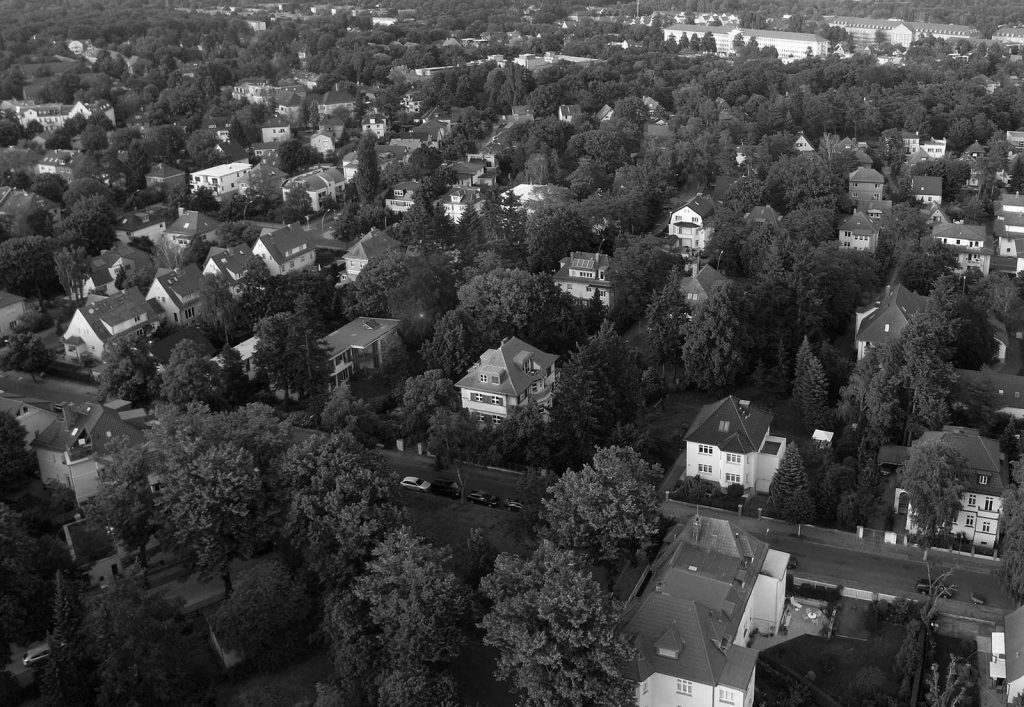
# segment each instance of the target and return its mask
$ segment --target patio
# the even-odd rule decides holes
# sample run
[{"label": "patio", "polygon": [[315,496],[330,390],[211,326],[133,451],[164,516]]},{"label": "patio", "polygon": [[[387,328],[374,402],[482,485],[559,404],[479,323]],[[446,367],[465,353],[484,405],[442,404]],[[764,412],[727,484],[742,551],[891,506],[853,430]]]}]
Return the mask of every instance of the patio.
[{"label": "patio", "polygon": [[759,650],[763,650],[786,642],[802,635],[822,636],[827,634],[827,629],[829,620],[825,614],[825,603],[807,599],[799,599],[795,597],[788,597],[782,621],[783,629],[771,636],[760,634],[753,636],[750,647]]}]

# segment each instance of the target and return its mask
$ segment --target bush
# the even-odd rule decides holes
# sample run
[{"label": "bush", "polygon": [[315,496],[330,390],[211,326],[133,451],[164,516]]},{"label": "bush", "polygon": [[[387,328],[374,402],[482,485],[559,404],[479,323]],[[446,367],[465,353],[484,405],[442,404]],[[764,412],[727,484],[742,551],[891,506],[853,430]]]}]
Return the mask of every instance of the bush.
[{"label": "bush", "polygon": [[838,602],[841,598],[841,587],[826,587],[804,583],[797,586],[793,586],[790,593],[796,596],[800,597],[828,602]]},{"label": "bush", "polygon": [[38,333],[51,327],[54,323],[54,319],[44,312],[39,310],[29,310],[20,318],[15,323],[13,327],[16,332]]},{"label": "bush", "polygon": [[737,499],[743,496],[744,488],[740,483],[734,483],[729,485],[726,491],[726,495],[730,498]]}]

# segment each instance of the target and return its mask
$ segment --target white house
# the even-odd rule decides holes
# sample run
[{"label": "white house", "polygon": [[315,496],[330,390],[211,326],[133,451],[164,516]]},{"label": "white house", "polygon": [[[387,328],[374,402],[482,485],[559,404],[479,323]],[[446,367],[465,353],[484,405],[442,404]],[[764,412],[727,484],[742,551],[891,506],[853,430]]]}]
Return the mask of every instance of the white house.
[{"label": "white house", "polygon": [[871,348],[885,344],[899,336],[913,317],[926,307],[928,298],[918,294],[901,285],[887,285],[881,297],[871,304],[856,311],[855,332],[857,360],[861,360]]},{"label": "white house", "polygon": [[283,199],[287,199],[290,191],[297,188],[309,196],[312,210],[318,212],[326,208],[327,200],[335,200],[344,185],[345,179],[343,175],[338,169],[332,167],[314,169],[290,178],[283,182],[281,189]]},{"label": "white house", "polygon": [[141,418],[95,403],[65,403],[60,406],[59,418],[54,421],[33,440],[32,446],[35,450],[43,483],[61,485],[71,489],[79,503],[95,495],[98,489],[98,474],[106,448],[115,440],[125,439],[132,445],[142,444],[143,431],[132,424]]},{"label": "white house", "polygon": [[593,299],[594,291],[598,292],[602,303],[606,306],[611,306],[611,284],[609,279],[610,257],[602,253],[574,251],[568,257],[561,260],[561,268],[553,277],[555,284],[561,289],[577,299],[588,301]]},{"label": "white house", "polygon": [[938,223],[933,226],[931,237],[945,244],[957,254],[959,272],[964,272],[969,268],[977,268],[984,275],[988,275],[994,250],[992,240],[984,226],[959,223]]},{"label": "white house", "polygon": [[624,676],[636,683],[635,694],[639,707],[676,707],[680,705],[708,707],[752,707],[758,650],[746,647],[753,631],[772,636],[779,630],[785,610],[785,592],[789,554],[774,550],[726,520],[698,515],[669,529],[659,554],[642,576],[619,624],[618,632],[637,650],[637,656],[622,667]]},{"label": "white house", "polygon": [[253,250],[247,245],[244,243],[226,248],[215,247],[211,248],[204,263],[202,274],[223,277],[233,284],[238,282],[245,274],[247,264],[253,256]]},{"label": "white house", "polygon": [[771,435],[770,427],[773,415],[754,407],[747,401],[728,396],[716,402],[703,406],[693,421],[686,435],[686,475],[716,482],[724,489],[738,483],[747,492],[767,493],[772,479],[785,450],[787,442],[785,438]]},{"label": "white house", "polygon": [[166,320],[178,324],[184,325],[193,321],[199,312],[200,308],[199,292],[203,274],[195,263],[190,263],[175,270],[161,268],[157,273],[145,298],[156,308],[161,311]]},{"label": "white house", "polygon": [[708,221],[715,211],[714,201],[709,195],[698,194],[685,205],[671,213],[669,225],[669,234],[678,238],[680,246],[684,248],[702,250],[706,247],[707,241],[714,232]]},{"label": "white house", "polygon": [[374,112],[366,115],[362,121],[362,127],[363,131],[370,131],[378,139],[383,139],[389,128],[389,122],[386,116],[380,113]]},{"label": "white house", "polygon": [[505,419],[512,408],[532,401],[543,407],[550,407],[557,375],[556,364],[558,356],[546,353],[518,338],[504,338],[499,348],[487,350],[456,385],[460,391],[462,407],[480,422],[498,423]]},{"label": "white house", "polygon": [[233,162],[219,165],[192,173],[190,177],[190,183],[193,189],[207,188],[218,198],[242,189],[243,177],[251,170],[251,165],[247,162]]},{"label": "white house", "polygon": [[8,336],[12,333],[14,324],[26,313],[26,301],[24,297],[0,290],[0,337]]},{"label": "white house", "polygon": [[106,344],[116,337],[137,335],[142,332],[157,327],[159,316],[137,288],[130,288],[107,297],[92,295],[87,298],[86,303],[77,309],[63,336],[65,355],[69,358],[81,361],[102,359]]},{"label": "white house", "polygon": [[399,344],[398,328],[401,324],[400,320],[359,317],[322,338],[326,348],[330,371],[330,385],[332,389],[342,382],[347,381],[356,370],[376,370],[382,367],[385,354]]},{"label": "white house", "polygon": [[1024,606],[1006,615],[1004,619],[1003,631],[993,631],[990,668],[990,676],[996,680],[1002,679],[1005,689],[1007,704],[1013,704],[1018,696],[1024,693]]},{"label": "white house", "polygon": [[847,217],[839,227],[839,242],[841,247],[872,253],[876,250],[880,230],[877,224],[860,211],[856,211]]},{"label": "white house", "polygon": [[385,199],[385,207],[390,211],[396,213],[403,213],[409,211],[415,203],[415,198],[421,187],[420,183],[415,181],[403,181],[395,184],[391,189]]},{"label": "white house", "polygon": [[323,236],[322,231],[312,227],[308,228],[298,222],[268,233],[261,234],[252,249],[253,254],[264,261],[272,275],[279,275],[311,269],[315,266],[316,249],[320,248],[338,250],[341,246],[340,242],[332,238]]},{"label": "white house", "polygon": [[[1009,470],[1006,457],[1000,450],[998,441],[981,436],[979,430],[947,425],[940,431],[927,431],[911,445],[917,447],[938,444],[946,444],[957,450],[967,460],[967,472],[961,497],[961,510],[949,530],[955,535],[961,535],[974,545],[992,548],[999,537],[999,521],[1003,491],[1009,487]],[[907,513],[906,531],[915,532],[913,507],[905,490],[897,487],[895,494],[895,510]]]},{"label": "white house", "polygon": [[279,116],[273,116],[261,125],[261,142],[266,143],[281,143],[287,141],[291,136],[291,129],[289,123]]},{"label": "white house", "polygon": [[480,189],[476,187],[455,186],[435,202],[435,206],[456,223],[460,222],[463,217],[471,208],[479,213],[485,204]]},{"label": "white house", "polygon": [[942,177],[920,176],[913,176],[911,180],[911,193],[914,199],[923,204],[935,203],[942,204]]},{"label": "white house", "polygon": [[[1024,254],[1024,196],[1006,193],[993,203],[995,219],[993,227],[994,233],[998,238],[998,251],[1000,255],[1014,256],[1020,259]],[[1021,263],[1018,262],[1017,272],[1022,271]]]},{"label": "white house", "polygon": [[360,273],[370,261],[384,256],[399,249],[399,244],[382,230],[373,228],[366,234],[350,249],[344,255],[346,267],[344,278],[349,282],[355,281]]}]

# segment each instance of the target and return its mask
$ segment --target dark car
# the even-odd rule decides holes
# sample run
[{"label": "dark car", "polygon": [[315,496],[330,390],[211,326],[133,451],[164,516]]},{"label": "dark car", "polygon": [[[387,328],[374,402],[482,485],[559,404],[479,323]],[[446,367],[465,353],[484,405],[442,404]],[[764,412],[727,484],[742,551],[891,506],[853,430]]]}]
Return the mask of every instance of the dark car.
[{"label": "dark car", "polygon": [[461,498],[461,488],[457,482],[453,480],[445,478],[438,478],[431,482],[430,492],[434,494],[456,499]]},{"label": "dark car", "polygon": [[507,510],[516,512],[521,511],[523,507],[523,503],[519,499],[513,498],[508,498],[504,503],[504,505]]},{"label": "dark car", "polygon": [[916,589],[917,592],[925,595],[932,594],[941,598],[952,598],[955,594],[957,589],[955,585],[946,585],[939,581],[931,582],[927,579],[921,579],[917,582]]},{"label": "dark car", "polygon": [[489,507],[495,507],[499,505],[500,499],[495,495],[481,490],[477,490],[467,495],[466,499],[472,503]]},{"label": "dark car", "polygon": [[798,567],[798,563],[797,558],[791,555],[788,561],[787,565],[787,569],[795,569]]}]

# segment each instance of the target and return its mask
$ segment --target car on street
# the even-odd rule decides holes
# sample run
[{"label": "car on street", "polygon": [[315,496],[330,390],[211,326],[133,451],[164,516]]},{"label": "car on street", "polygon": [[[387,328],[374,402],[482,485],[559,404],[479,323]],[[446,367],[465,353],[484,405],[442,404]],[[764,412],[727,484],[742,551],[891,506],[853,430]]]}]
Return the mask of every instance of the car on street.
[{"label": "car on street", "polygon": [[431,489],[431,482],[412,476],[406,476],[399,484],[404,488],[425,493]]},{"label": "car on street", "polygon": [[23,662],[24,666],[29,667],[35,667],[48,661],[50,657],[50,647],[47,643],[26,652]]},{"label": "car on street", "polygon": [[434,494],[456,499],[461,498],[461,487],[456,481],[446,478],[438,478],[430,482],[430,492]]},{"label": "car on street", "polygon": [[925,595],[932,594],[941,598],[954,598],[957,589],[956,585],[947,585],[938,580],[931,582],[926,578],[922,578],[917,582],[916,589],[917,592]]},{"label": "car on street", "polygon": [[510,511],[517,512],[521,511],[523,507],[522,501],[516,498],[507,498],[504,503],[505,508]]},{"label": "car on street", "polygon": [[466,496],[468,501],[472,503],[489,507],[495,507],[499,505],[500,499],[496,495],[480,490],[476,490]]}]

